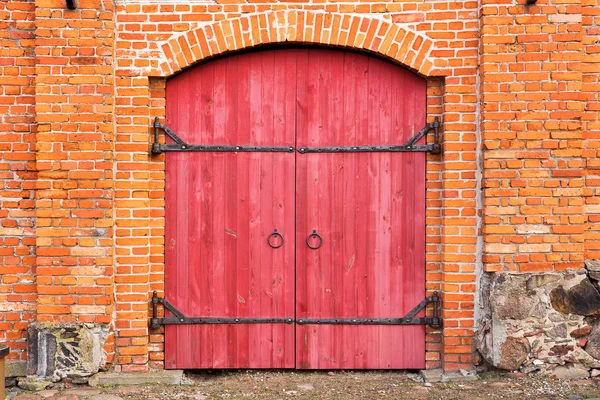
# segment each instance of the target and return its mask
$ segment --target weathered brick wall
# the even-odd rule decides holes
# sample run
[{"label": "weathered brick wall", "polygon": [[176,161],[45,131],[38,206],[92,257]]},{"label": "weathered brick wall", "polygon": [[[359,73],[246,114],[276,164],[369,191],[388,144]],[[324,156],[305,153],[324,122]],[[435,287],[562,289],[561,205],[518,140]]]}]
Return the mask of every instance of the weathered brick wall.
[{"label": "weathered brick wall", "polygon": [[583,48],[581,71],[582,75],[582,94],[581,99],[584,103],[582,118],[582,138],[584,142],[583,158],[585,163],[585,205],[584,210],[585,218],[584,222],[585,258],[592,260],[600,260],[600,2],[596,0],[581,0],[582,23],[581,40]]},{"label": "weathered brick wall", "polygon": [[484,1],[482,5],[481,76],[482,137],[484,152],[484,259],[486,271],[537,272],[583,267],[584,198],[585,190],[582,127],[582,118],[585,105],[580,94],[582,87],[582,16],[580,0],[539,2],[535,5],[517,5],[510,1]]},{"label": "weathered brick wall", "polygon": [[598,0],[539,0],[537,5],[525,6],[521,0],[360,2],[251,2],[233,0],[149,3],[141,1],[78,0],[76,10],[66,10],[64,0],[4,1],[0,7],[0,23],[3,46],[1,50],[0,155],[0,242],[0,328],[0,340],[8,340],[13,348],[12,358],[25,358],[23,329],[29,320],[110,324],[115,330],[106,347],[117,371],[137,371],[163,367],[163,332],[148,330],[148,301],[152,291],[164,288],[164,158],[149,156],[150,127],[154,116],[165,117],[165,81],[172,75],[215,56],[256,46],[289,42],[352,48],[377,53],[428,78],[428,119],[441,115],[443,123],[443,155],[427,157],[427,289],[444,292],[444,330],[427,330],[427,367],[468,368],[473,360],[477,281],[483,269],[488,272],[540,272],[582,268],[584,259],[598,258],[600,246],[598,135]]},{"label": "weathered brick wall", "polygon": [[83,322],[107,324],[112,323],[114,282],[113,277],[113,231],[114,73],[114,6],[110,0],[80,0],[76,10],[66,10],[64,0],[36,0],[35,5],[35,70],[35,119],[37,130],[36,161],[37,179],[35,207],[36,225],[36,278],[38,298],[37,320],[41,322]]},{"label": "weathered brick wall", "polygon": [[35,320],[36,304],[35,274],[34,201],[34,191],[36,182],[35,163],[35,148],[34,97],[35,93],[34,80],[35,71],[34,60],[34,1],[13,1],[3,0],[0,4],[0,341],[11,346],[10,360],[25,360],[25,330],[28,323]]},{"label": "weathered brick wall", "polygon": [[486,360],[501,368],[528,371],[539,370],[560,374],[569,370],[559,365],[566,363],[583,376],[597,364],[600,333],[599,311],[592,305],[599,301],[598,264],[598,160],[598,74],[600,67],[597,24],[600,12],[597,1],[565,0],[538,1],[535,5],[515,4],[511,1],[484,1],[481,8],[481,106],[483,157],[483,262],[486,273],[483,278],[482,293],[482,317],[478,323],[478,346]]}]

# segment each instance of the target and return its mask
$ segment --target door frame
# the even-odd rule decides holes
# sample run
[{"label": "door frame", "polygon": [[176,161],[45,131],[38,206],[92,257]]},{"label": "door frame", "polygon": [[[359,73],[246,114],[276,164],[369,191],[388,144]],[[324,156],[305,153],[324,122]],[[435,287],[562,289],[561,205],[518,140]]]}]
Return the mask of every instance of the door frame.
[{"label": "door frame", "polygon": [[[141,172],[128,178],[135,185],[146,188],[148,196],[143,202],[126,196],[116,203],[115,225],[125,227],[117,231],[117,242],[126,250],[144,241],[150,245],[147,267],[130,270],[136,280],[136,291],[145,291],[147,300],[151,299],[154,289],[161,295],[164,282],[164,211],[164,156],[148,157],[148,145],[137,148],[134,160],[145,160],[132,169]],[[456,168],[442,180],[447,163],[455,163],[458,150],[446,150],[448,157],[427,155],[426,261],[427,265],[426,285],[429,295],[447,283],[452,286],[460,282],[474,282],[473,273],[468,271],[448,274],[442,271],[442,265],[455,262],[475,262],[470,260],[460,261],[454,257],[463,257],[453,238],[461,234],[469,235],[477,224],[475,214],[458,220],[452,215],[441,213],[447,201],[453,202],[449,207],[455,208],[455,192],[444,190],[445,182],[450,185],[475,182],[476,172],[465,166],[464,173],[455,172]],[[138,108],[125,109],[117,105],[120,111],[116,122],[120,132],[147,132],[148,142],[152,141],[152,130],[149,126],[154,117],[165,118],[165,92],[166,80],[184,69],[229,51],[226,47],[212,46],[215,42],[203,33],[213,29],[218,23],[212,23],[188,32],[198,41],[193,50],[180,48],[178,44],[189,46],[185,33],[174,36],[159,49],[163,60],[152,64],[150,69],[140,70],[136,78],[117,82],[117,98],[131,96],[118,91],[129,88],[148,100],[147,115],[138,113]],[[445,90],[447,84],[462,85],[460,79],[453,78],[448,84],[447,78],[459,75],[445,61],[429,54],[432,42],[421,40],[421,34],[404,28],[395,27],[398,37],[385,43],[378,41],[368,49],[352,44],[342,44],[339,48],[374,54],[398,65],[416,71],[427,79],[427,114],[429,123],[436,116],[459,114],[476,120],[475,109],[459,111],[446,109],[446,104],[454,106],[458,102],[456,92]],[[427,329],[427,368],[465,369],[472,363],[472,353],[469,349],[472,336],[473,316],[468,313],[457,313],[444,311],[446,324],[444,329]],[[139,310],[139,306],[124,298],[117,298],[117,318],[128,320],[127,326],[137,330],[123,337],[117,330],[115,338],[143,338],[150,336],[150,341],[140,345],[146,352],[137,352],[137,364],[143,357],[153,368],[163,368],[162,344],[164,340],[162,330],[148,329],[148,319],[151,315],[151,308],[145,313],[132,313],[125,310]],[[327,23],[315,11],[276,12],[269,11],[264,14],[249,15],[226,21],[256,21],[258,27],[263,25],[262,18],[269,22],[285,14],[286,18],[279,24],[280,28],[304,31],[304,25],[295,25],[310,19],[317,27]],[[360,25],[375,22],[385,31],[386,23],[367,15],[354,17],[343,14],[327,13],[334,21],[349,17],[358,20]],[[131,159],[131,147],[115,149],[119,172],[123,168],[130,171],[124,164]],[[125,371],[133,371],[148,368],[141,365],[129,365],[131,357],[127,356],[117,360],[117,365]],[[253,42],[245,36],[236,48],[240,51],[251,49],[261,42]],[[127,292],[131,281],[123,277],[116,282],[116,292]],[[462,138],[463,125],[445,125],[444,130]],[[474,296],[466,294],[455,300],[473,310]],[[280,43],[284,46],[290,45],[286,35],[271,38],[261,43]],[[129,274],[118,270],[128,262],[121,255],[116,255],[117,276]],[[306,37],[301,40],[308,46],[323,46],[318,38]],[[401,41],[407,31],[411,41],[416,41],[414,47]],[[377,53],[383,47],[396,49],[397,53],[391,54]],[[197,53],[197,48],[213,48],[210,53]],[[446,225],[458,233],[442,234]],[[454,337],[453,342],[442,342],[443,331],[447,337]],[[138,218],[136,225],[129,229],[131,216]],[[449,144],[458,144],[460,140],[451,135]],[[117,348],[127,348],[128,344],[117,344]],[[181,56],[184,51],[192,55]],[[442,246],[446,258],[442,259]],[[118,323],[119,329],[124,327],[123,323]],[[442,130],[443,142],[447,140]]]},{"label": "door frame", "polygon": [[[439,83],[437,87],[431,85],[432,81],[431,79],[427,79],[427,108],[428,112],[432,108],[431,99],[432,101],[431,94],[435,94],[435,89],[439,89],[441,85],[441,81],[433,79],[433,83]],[[427,341],[427,352],[431,352],[429,349],[431,348],[430,343],[435,342],[439,342],[439,329],[427,328],[426,343]],[[313,46],[269,46],[268,50],[274,48],[307,47],[315,47]],[[166,84],[166,80],[163,79],[159,80],[154,81],[159,84],[161,88],[161,92],[164,93],[163,89]],[[430,170],[430,159],[436,157],[429,154],[427,154],[426,169]],[[428,279],[426,283],[428,291],[427,295],[430,295],[433,291],[439,289],[429,290],[432,282]],[[244,52],[262,51],[264,48],[256,49],[245,50]],[[346,51],[362,53],[362,52],[351,49],[343,49],[341,50]],[[426,268],[428,276],[431,269],[428,265]],[[426,355],[426,360],[430,360],[432,359],[431,355]],[[226,57],[231,54],[227,54],[222,57]],[[429,209],[429,203],[425,206]],[[426,178],[426,185],[429,186]],[[164,111],[165,107],[162,107],[162,111]],[[426,244],[427,248],[429,248],[427,242]],[[426,253],[427,259],[429,257]],[[432,364],[429,361],[428,364]],[[373,55],[369,53],[368,55]]]}]

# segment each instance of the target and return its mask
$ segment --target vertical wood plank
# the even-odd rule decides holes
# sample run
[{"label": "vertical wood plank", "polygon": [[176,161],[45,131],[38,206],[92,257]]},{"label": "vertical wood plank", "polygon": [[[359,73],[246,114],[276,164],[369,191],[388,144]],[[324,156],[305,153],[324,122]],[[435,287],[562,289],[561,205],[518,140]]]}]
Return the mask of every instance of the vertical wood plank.
[{"label": "vertical wood plank", "polygon": [[[167,272],[170,282],[164,295],[187,316],[230,317],[293,317],[294,259],[294,153],[173,153],[167,155],[167,201],[172,201],[167,210],[167,244]],[[294,108],[284,104],[274,104],[291,100],[275,94],[275,88],[284,85],[284,93],[295,93],[295,81],[286,82],[286,63],[275,62],[275,54],[266,55],[272,61],[265,68],[265,54],[250,53],[216,60],[199,66],[170,80],[167,85],[169,94],[167,110],[170,127],[188,143],[255,145],[294,145]],[[170,368],[289,368],[294,366],[294,329],[292,325],[249,324],[245,325],[184,325],[167,327],[166,359]],[[268,246],[266,238],[276,226],[291,241],[277,251]],[[279,199],[279,212],[275,212],[275,199]],[[277,107],[287,112],[276,113]],[[290,194],[280,194],[286,188]]]},{"label": "vertical wood plank", "polygon": [[[371,153],[335,154],[305,154],[297,156],[297,233],[309,235],[313,223],[320,223],[319,230],[324,236],[324,246],[316,251],[308,249],[304,243],[297,241],[297,288],[297,317],[320,318],[351,317],[402,317],[424,298],[424,209],[425,154],[411,153]],[[402,69],[377,59],[359,54],[311,49],[308,53],[305,83],[299,84],[297,146],[337,146],[402,144],[425,124],[425,81]],[[297,368],[424,368],[424,328],[419,326],[366,326],[313,325],[297,327]],[[344,119],[343,130],[337,123],[340,117]],[[328,84],[320,84],[325,76]]]}]

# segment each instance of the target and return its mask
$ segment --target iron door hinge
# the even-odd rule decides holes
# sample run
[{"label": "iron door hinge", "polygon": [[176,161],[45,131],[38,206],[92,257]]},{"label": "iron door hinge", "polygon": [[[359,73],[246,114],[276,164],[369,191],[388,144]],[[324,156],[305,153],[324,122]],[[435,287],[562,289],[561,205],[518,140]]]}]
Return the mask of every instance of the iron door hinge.
[{"label": "iron door hinge", "polygon": [[[161,124],[157,116],[154,121],[154,141],[151,148],[151,153],[155,155],[161,154],[167,152],[294,152],[294,146],[256,146],[208,145],[189,144],[180,138],[177,134],[164,124]],[[171,138],[175,143],[169,144],[159,143],[159,130],[163,130],[167,136]]]},{"label": "iron door hinge", "polygon": [[[298,152],[302,154],[311,153],[351,153],[374,152],[427,152],[433,154],[441,154],[441,145],[439,141],[439,131],[440,125],[439,118],[435,117],[434,121],[429,123],[403,145],[359,146],[344,146],[322,147],[299,147]],[[434,139],[433,143],[421,145],[416,145],[417,141],[427,134],[430,130],[434,130]]]},{"label": "iron door hinge", "polygon": [[[442,327],[441,308],[441,298],[438,294],[438,292],[434,292],[432,296],[427,297],[416,306],[405,316],[401,318],[327,318],[323,319],[301,318],[296,320],[290,317],[256,318],[240,317],[236,318],[228,317],[187,317],[164,298],[160,298],[155,291],[151,300],[152,304],[152,317],[149,325],[151,329],[156,329],[163,325],[213,324],[267,324],[280,323],[291,324],[295,322],[300,325],[308,325],[312,324],[319,325],[426,325],[436,328]],[[430,317],[416,317],[416,314],[425,308],[429,303],[433,303],[433,315]],[[161,304],[175,316],[172,317],[158,317],[158,304]]]}]

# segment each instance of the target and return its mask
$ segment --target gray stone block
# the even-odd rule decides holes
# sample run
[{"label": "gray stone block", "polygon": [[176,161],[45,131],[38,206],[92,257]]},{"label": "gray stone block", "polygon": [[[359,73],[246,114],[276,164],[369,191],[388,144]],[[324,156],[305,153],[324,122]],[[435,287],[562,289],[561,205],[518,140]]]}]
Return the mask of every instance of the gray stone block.
[{"label": "gray stone block", "polygon": [[441,382],[443,375],[443,370],[441,369],[431,369],[429,370],[422,370],[421,369],[420,374],[424,381],[430,383],[436,383]]},{"label": "gray stone block", "polygon": [[17,361],[11,360],[6,362],[5,376],[8,378],[27,376],[27,361]]},{"label": "gray stone block", "polygon": [[474,371],[469,371],[461,370],[459,371],[452,371],[444,373],[442,377],[441,382],[471,382],[476,381],[479,379],[477,375]]},{"label": "gray stone block", "polygon": [[88,377],[98,372],[104,368],[106,363],[106,357],[104,346],[108,333],[108,326],[95,324],[65,323],[33,323],[28,328],[28,347],[27,376],[37,377],[57,382],[64,378],[69,378],[74,382],[85,383]]},{"label": "gray stone block", "polygon": [[90,378],[88,382],[90,386],[125,385],[142,385],[151,384],[174,385],[179,385],[183,383],[183,370],[156,370],[156,371],[128,373],[99,373]]}]

